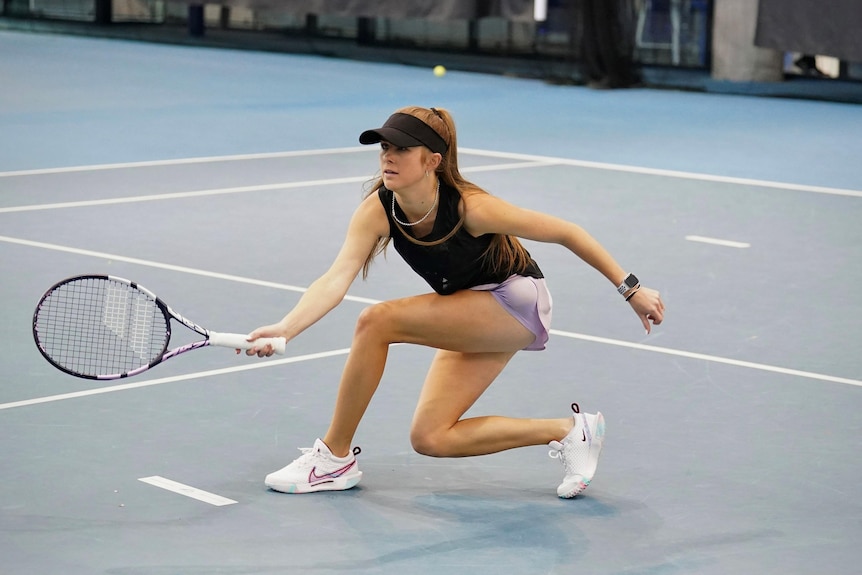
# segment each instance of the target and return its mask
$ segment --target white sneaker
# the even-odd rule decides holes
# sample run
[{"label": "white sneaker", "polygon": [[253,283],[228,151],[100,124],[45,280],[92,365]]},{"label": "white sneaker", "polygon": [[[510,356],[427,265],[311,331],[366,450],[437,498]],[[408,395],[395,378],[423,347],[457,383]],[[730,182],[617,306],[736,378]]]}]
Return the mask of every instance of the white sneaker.
[{"label": "white sneaker", "polygon": [[287,466],[266,476],[265,484],[273,490],[286,493],[305,493],[329,490],[347,490],[358,484],[362,476],[355,457],[361,450],[357,447],[345,458],[334,457],[329,448],[321,439],[317,439],[313,448],[300,448],[303,454]]},{"label": "white sneaker", "polygon": [[558,496],[562,498],[572,498],[584,491],[590,483],[595,473],[603,443],[605,431],[605,422],[601,413],[593,414],[580,413],[578,403],[573,403],[571,407],[573,411],[574,426],[562,441],[552,441],[548,444],[551,448],[549,453],[550,457],[560,459],[565,469],[565,475],[563,481],[557,489]]}]

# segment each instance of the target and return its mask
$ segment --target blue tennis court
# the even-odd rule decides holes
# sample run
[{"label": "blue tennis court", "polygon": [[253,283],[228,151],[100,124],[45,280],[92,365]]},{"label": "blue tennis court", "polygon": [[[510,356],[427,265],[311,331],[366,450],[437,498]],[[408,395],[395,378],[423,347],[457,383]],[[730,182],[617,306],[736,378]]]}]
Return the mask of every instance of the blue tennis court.
[{"label": "blue tennis court", "polygon": [[[862,376],[859,285],[862,281],[862,171],[859,161],[862,107],[837,103],[637,89],[605,91],[454,70],[435,78],[430,69],[305,56],[185,47],[0,31],[0,245],[4,384],[0,389],[0,550],[4,573],[124,574],[297,573],[583,573],[600,574],[851,573],[859,562]],[[572,402],[605,415],[608,436],[597,476],[585,494],[569,501],[555,497],[562,468],[540,447],[468,459],[431,459],[411,451],[409,424],[433,349],[393,345],[383,380],[356,437],[364,480],[352,491],[294,496],[268,491],[262,479],[294,458],[325,431],[357,316],[370,303],[426,292],[428,287],[392,250],[332,313],[288,345],[287,355],[259,361],[215,347],[181,356],[135,378],[103,383],[68,377],[45,362],[32,342],[32,313],[37,300],[55,281],[82,273],[106,273],[131,279],[153,290],[180,313],[212,329],[242,333],[282,317],[337,254],[348,220],[377,168],[376,149],[357,144],[360,131],[380,125],[394,109],[412,104],[447,108],[457,121],[463,175],[509,201],[578,222],[665,298],[667,319],[649,335],[603,277],[559,246],[529,243],[555,298],[553,329],[547,351],[519,354],[469,413],[563,418]]]}]

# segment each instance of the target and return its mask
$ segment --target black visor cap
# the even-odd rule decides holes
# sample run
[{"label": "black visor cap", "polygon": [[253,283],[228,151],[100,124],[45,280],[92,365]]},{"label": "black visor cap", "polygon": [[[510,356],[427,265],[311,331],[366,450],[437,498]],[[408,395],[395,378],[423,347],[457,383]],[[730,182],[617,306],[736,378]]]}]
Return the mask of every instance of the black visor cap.
[{"label": "black visor cap", "polygon": [[361,144],[373,144],[386,141],[398,147],[413,147],[423,145],[427,147],[433,152],[443,154],[447,151],[448,147],[444,139],[432,128],[422,121],[412,115],[401,113],[395,113],[389,117],[381,128],[365,131],[358,137]]}]

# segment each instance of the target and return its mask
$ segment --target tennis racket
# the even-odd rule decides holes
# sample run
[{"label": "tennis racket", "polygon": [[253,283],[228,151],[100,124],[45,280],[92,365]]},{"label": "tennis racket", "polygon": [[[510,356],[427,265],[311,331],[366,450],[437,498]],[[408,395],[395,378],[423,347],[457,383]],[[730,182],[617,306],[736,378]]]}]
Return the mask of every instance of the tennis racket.
[{"label": "tennis racket", "polygon": [[[33,336],[40,352],[52,365],[69,374],[86,379],[111,380],[137,375],[168,359],[189,351],[212,345],[237,349],[247,349],[271,344],[276,353],[284,354],[285,338],[261,338],[252,343],[246,340],[246,335],[210,331],[179,315],[148,289],[125,279],[104,275],[83,275],[66,279],[51,287],[40,299],[33,316]],[[169,350],[172,319],[205,338],[198,341]]]}]

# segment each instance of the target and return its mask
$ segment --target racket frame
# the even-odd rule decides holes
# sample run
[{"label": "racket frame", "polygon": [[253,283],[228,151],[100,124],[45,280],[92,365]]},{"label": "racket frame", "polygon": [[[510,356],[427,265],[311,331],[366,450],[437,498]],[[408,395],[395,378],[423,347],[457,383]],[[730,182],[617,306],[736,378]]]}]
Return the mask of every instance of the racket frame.
[{"label": "racket frame", "polygon": [[[57,283],[47,290],[39,300],[33,316],[33,337],[41,354],[51,365],[68,374],[85,379],[98,380],[112,380],[135,376],[169,359],[186,352],[211,345],[210,338],[211,332],[176,312],[159,297],[147,288],[127,279],[111,275],[99,274],[85,274],[67,278]],[[63,286],[78,281],[83,281],[88,279],[113,281],[124,284],[147,295],[154,300],[156,306],[164,316],[166,329],[165,343],[160,353],[148,363],[123,373],[111,374],[83,374],[70,369],[62,365],[52,358],[45,349],[40,339],[37,325],[41,308],[48,297]],[[205,338],[168,350],[172,334],[171,319],[180,323]]]}]

